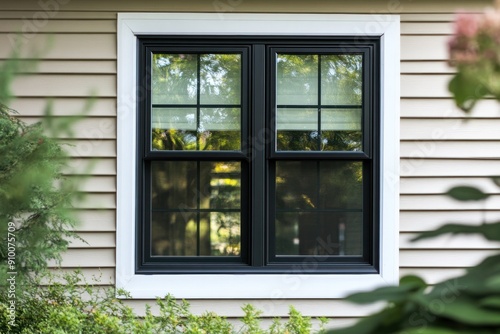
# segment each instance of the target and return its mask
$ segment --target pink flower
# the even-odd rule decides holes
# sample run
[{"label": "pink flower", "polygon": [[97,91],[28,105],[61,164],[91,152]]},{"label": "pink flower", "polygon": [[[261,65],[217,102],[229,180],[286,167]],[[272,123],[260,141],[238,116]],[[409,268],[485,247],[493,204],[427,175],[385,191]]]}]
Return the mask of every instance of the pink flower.
[{"label": "pink flower", "polygon": [[455,23],[455,35],[462,36],[471,38],[475,36],[478,31],[479,27],[479,16],[475,14],[459,13],[456,18]]}]

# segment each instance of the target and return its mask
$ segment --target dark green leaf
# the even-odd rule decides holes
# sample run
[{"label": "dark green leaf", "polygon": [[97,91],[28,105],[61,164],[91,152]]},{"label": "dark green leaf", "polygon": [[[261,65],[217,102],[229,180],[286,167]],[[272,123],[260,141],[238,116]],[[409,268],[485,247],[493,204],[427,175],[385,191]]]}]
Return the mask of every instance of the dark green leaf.
[{"label": "dark green leaf", "polygon": [[386,329],[392,325],[388,321],[388,319],[402,319],[401,314],[399,314],[400,310],[397,308],[386,308],[378,313],[374,314],[362,319],[352,326],[350,327],[343,328],[327,331],[327,334],[378,334],[382,333],[387,334],[394,333],[395,331]]},{"label": "dark green leaf", "polygon": [[500,176],[494,176],[496,177],[492,177],[492,181],[499,187],[500,187]]},{"label": "dark green leaf", "polygon": [[479,305],[482,306],[490,308],[495,308],[500,309],[500,296],[489,296],[491,297],[482,298],[484,299],[480,300]]},{"label": "dark green leaf", "polygon": [[421,295],[415,296],[414,300],[422,305],[426,309],[438,316],[448,318],[463,324],[478,326],[479,325],[488,325],[500,326],[500,311],[496,310],[497,311],[481,307],[477,301],[477,299],[472,298],[464,294],[459,294],[456,299],[451,300],[436,297],[432,295]]},{"label": "dark green leaf", "polygon": [[447,195],[457,200],[462,201],[474,201],[483,200],[489,197],[490,195],[484,193],[480,190],[474,187],[468,186],[458,186],[451,189],[447,192]]},{"label": "dark green leaf", "polygon": [[500,275],[495,275],[497,276],[490,277],[486,279],[485,285],[489,288],[493,290],[498,291],[500,292]]},{"label": "dark green leaf", "polygon": [[[458,332],[449,329],[433,327],[428,327],[424,328],[419,327],[410,329],[403,331],[404,334],[458,334]],[[461,331],[460,334],[462,334],[467,333]],[[470,334],[476,334],[478,333],[470,332]]]},{"label": "dark green leaf", "polygon": [[380,301],[384,301],[396,303],[407,300],[410,294],[421,289],[426,287],[428,285],[422,279],[416,276],[406,276],[401,279],[400,286],[396,286],[382,287],[369,292],[364,292],[353,294],[347,297],[347,300],[359,304],[367,304]]},{"label": "dark green leaf", "polygon": [[410,285],[417,286],[423,288],[427,287],[427,284],[421,277],[413,275],[409,275],[402,277],[400,280],[400,285]]},{"label": "dark green leaf", "polygon": [[433,231],[423,232],[411,241],[416,241],[420,240],[434,237],[445,234],[480,234],[488,240],[493,241],[500,241],[500,222],[493,223],[487,223],[480,225],[449,224],[444,225]]}]

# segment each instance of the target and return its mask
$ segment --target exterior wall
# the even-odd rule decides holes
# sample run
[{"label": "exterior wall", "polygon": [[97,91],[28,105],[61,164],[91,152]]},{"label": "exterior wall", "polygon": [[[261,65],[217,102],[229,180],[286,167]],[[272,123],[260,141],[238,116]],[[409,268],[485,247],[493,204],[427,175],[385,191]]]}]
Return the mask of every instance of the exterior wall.
[{"label": "exterior wall", "polygon": [[[479,10],[489,5],[490,1],[399,1],[395,0],[377,1],[326,2],[322,1],[243,1],[185,2],[131,1],[30,0],[31,1],[0,2],[0,59],[7,58],[14,33],[22,31],[21,38],[28,56],[32,55],[32,49],[41,47],[51,40],[51,47],[41,53],[41,60],[36,75],[24,76],[15,82],[14,93],[18,98],[12,105],[26,121],[35,121],[43,112],[46,97],[52,97],[56,115],[71,115],[81,110],[87,96],[96,95],[96,103],[84,121],[78,124],[75,139],[67,140],[76,146],[70,148],[76,173],[85,173],[85,163],[94,160],[95,165],[82,190],[89,195],[86,201],[78,204],[81,221],[78,231],[88,243],[74,242],[64,256],[63,267],[69,269],[81,267],[88,277],[102,273],[102,284],[112,284],[114,279],[115,251],[116,139],[116,12],[192,11],[209,12],[269,12],[397,14],[401,13],[401,128],[400,275],[416,272],[432,283],[457,274],[489,253],[494,247],[477,238],[442,238],[413,244],[408,241],[418,232],[432,229],[447,221],[480,222],[482,218],[500,218],[497,204],[499,195],[492,196],[486,204],[461,204],[448,199],[443,193],[451,186],[462,183],[479,185],[490,191],[496,191],[483,177],[497,174],[500,169],[500,123],[495,102],[481,102],[472,118],[468,119],[454,107],[445,87],[452,71],[447,67],[446,41],[451,32],[450,22],[456,9]],[[289,304],[293,304],[306,315],[336,317],[336,326],[364,314],[367,310],[338,300],[260,300],[251,302],[263,309],[267,317],[286,316]],[[240,317],[242,300],[192,300],[193,310],[199,312],[209,309],[229,317]],[[131,301],[130,304],[142,309],[143,301]]]}]

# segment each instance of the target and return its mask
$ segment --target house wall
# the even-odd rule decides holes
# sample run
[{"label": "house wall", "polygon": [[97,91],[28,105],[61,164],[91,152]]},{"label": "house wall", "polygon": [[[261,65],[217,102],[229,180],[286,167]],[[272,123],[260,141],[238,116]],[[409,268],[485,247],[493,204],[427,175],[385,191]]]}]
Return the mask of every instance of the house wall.
[{"label": "house wall", "polygon": [[[26,55],[33,56],[33,49],[41,50],[38,70],[15,81],[14,92],[17,98],[11,107],[19,111],[24,120],[32,122],[42,115],[47,96],[53,98],[55,114],[61,116],[74,114],[80,111],[89,94],[97,97],[95,105],[84,120],[77,124],[75,139],[66,140],[74,145],[70,149],[74,174],[87,173],[84,168],[90,160],[95,163],[81,190],[88,194],[86,201],[77,204],[81,222],[77,229],[88,244],[75,240],[65,255],[62,265],[65,269],[82,268],[86,276],[102,275],[101,285],[113,284],[115,259],[116,135],[116,12],[187,12],[240,12],[357,13],[372,14],[376,20],[382,13],[401,14],[401,122],[400,275],[416,272],[432,283],[457,274],[491,252],[494,247],[477,238],[442,238],[416,243],[408,242],[416,233],[432,229],[447,221],[479,222],[484,218],[500,218],[497,204],[500,195],[494,195],[484,204],[462,204],[448,199],[444,194],[449,187],[460,183],[477,184],[492,192],[498,191],[483,177],[500,172],[500,123],[495,102],[481,102],[472,117],[467,118],[454,107],[445,87],[453,70],[447,67],[446,42],[452,31],[451,22],[456,9],[479,10],[489,5],[490,1],[399,1],[395,0],[375,1],[263,1],[155,1],[151,0],[133,1],[28,0],[24,1],[1,1],[0,9],[0,59],[9,56],[13,35],[19,31]],[[368,311],[339,300],[252,300],[269,317],[286,315],[289,304],[293,304],[306,315],[335,317],[338,326]],[[240,317],[242,300],[192,300],[193,310],[199,312],[209,309],[229,317]],[[136,301],[129,302],[140,310],[145,301]],[[43,50],[48,41],[51,47]]]}]

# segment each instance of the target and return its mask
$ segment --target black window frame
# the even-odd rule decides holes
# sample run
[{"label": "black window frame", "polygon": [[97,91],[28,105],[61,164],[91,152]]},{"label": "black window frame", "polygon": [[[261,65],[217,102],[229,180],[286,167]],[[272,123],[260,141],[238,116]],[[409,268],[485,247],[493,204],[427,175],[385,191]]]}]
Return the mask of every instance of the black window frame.
[{"label": "black window frame", "polygon": [[[211,38],[206,36],[137,36],[138,66],[137,179],[136,256],[135,263],[136,273],[143,274],[266,274],[289,273],[326,274],[379,274],[380,252],[380,130],[380,37],[355,38],[346,36],[318,36],[314,37],[286,36],[220,36]],[[151,52],[163,51],[205,53],[241,52],[247,55],[242,57],[242,152],[229,151],[198,152],[188,151],[152,152],[148,149],[150,134],[150,112]],[[242,219],[241,242],[241,256],[237,260],[221,257],[158,257],[153,259],[145,253],[150,249],[148,206],[151,202],[148,185],[149,172],[148,161],[164,159],[169,161],[184,160],[206,161],[218,159],[242,162],[242,188],[241,209]],[[276,88],[275,80],[276,66],[274,59],[276,52],[286,52],[312,54],[363,53],[363,118],[362,123],[363,151],[298,152],[274,151],[274,124]],[[361,161],[364,167],[363,178],[364,189],[363,194],[363,255],[358,257],[346,256],[297,256],[279,260],[273,252],[273,203],[273,166],[276,161],[293,160],[297,159],[315,161]]]}]

